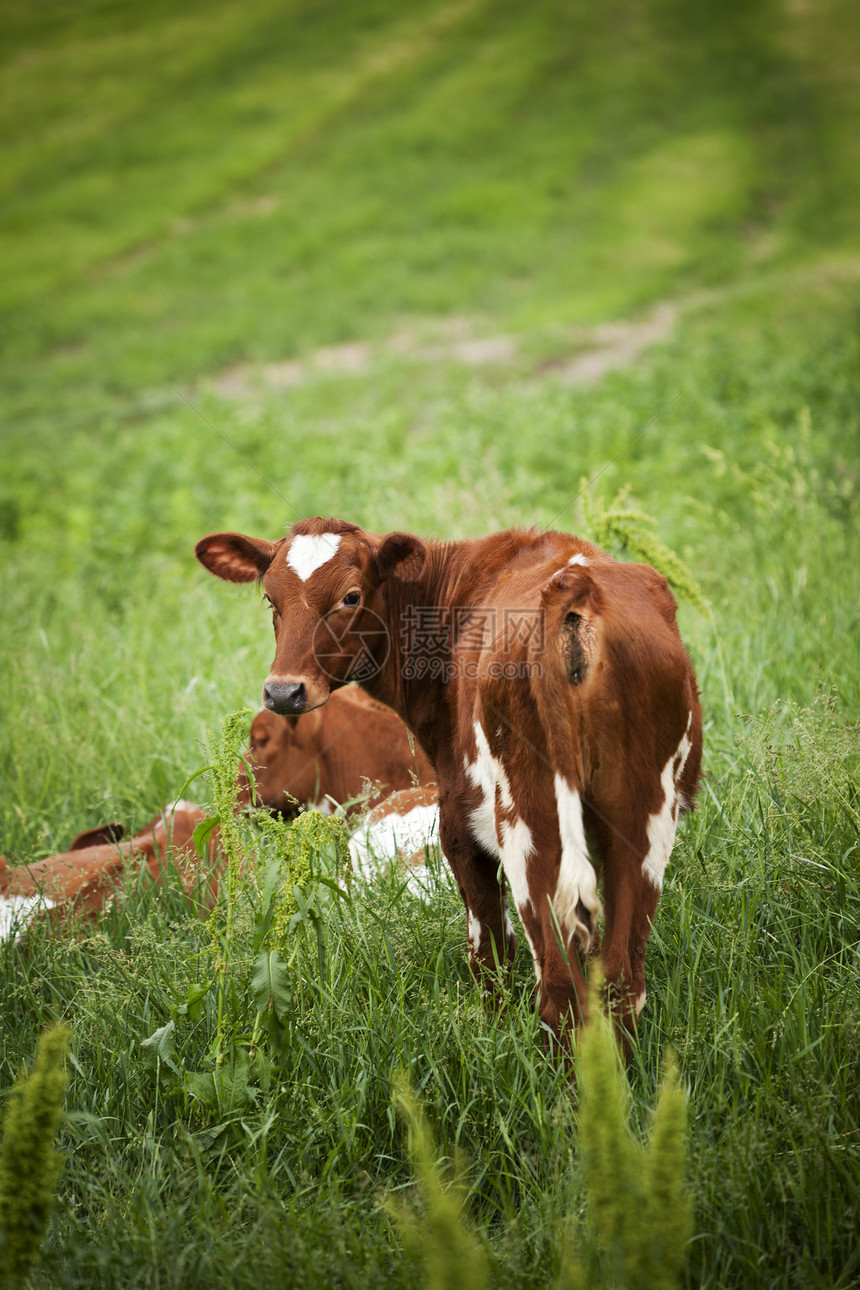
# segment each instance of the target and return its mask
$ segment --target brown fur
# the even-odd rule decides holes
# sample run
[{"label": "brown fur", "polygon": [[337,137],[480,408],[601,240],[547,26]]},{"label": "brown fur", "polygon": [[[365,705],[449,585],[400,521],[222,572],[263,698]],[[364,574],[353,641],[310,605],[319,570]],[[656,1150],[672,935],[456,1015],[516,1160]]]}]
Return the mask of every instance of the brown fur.
[{"label": "brown fur", "polygon": [[[395,713],[354,685],[334,693],[326,705],[302,716],[282,716],[264,709],[256,715],[250,727],[247,760],[253,769],[255,792],[260,803],[292,816],[301,804],[330,801],[338,805],[350,804],[348,814],[362,804],[377,804],[387,792],[409,788],[413,783],[428,784],[436,778],[427,760]],[[245,765],[239,765],[240,804],[248,804],[252,796]],[[368,781],[373,787],[367,799],[362,797]]]}]

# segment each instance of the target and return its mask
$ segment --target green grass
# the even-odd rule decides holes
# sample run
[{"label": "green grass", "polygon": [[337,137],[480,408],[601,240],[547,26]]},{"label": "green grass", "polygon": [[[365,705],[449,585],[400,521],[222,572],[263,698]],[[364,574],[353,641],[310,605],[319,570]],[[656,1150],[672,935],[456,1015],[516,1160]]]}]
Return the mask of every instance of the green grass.
[{"label": "green grass", "polygon": [[[581,529],[580,478],[607,500],[625,483],[705,589],[714,618],[681,609],[706,713],[706,785],[675,853],[648,954],[649,997],[630,1071],[634,1122],[644,1132],[666,1045],[674,1045],[690,1099],[690,1180],[697,1217],[685,1275],[689,1287],[848,1287],[858,1283],[860,969],[857,770],[860,291],[857,18],[849,4],[683,6],[676,4],[353,3],[128,6],[5,6],[0,311],[5,412],[0,477],[1,849],[14,863],[61,850],[78,830],[109,818],[141,827],[205,760],[205,739],[225,712],[256,701],[271,655],[270,625],[253,591],[210,580],[191,556],[199,535],[227,527],[274,537],[298,514],[338,514],[369,526],[455,537],[522,522]],[[520,956],[506,1009],[491,1013],[467,973],[459,899],[445,886],[428,909],[394,885],[354,889],[329,907],[323,968],[312,929],[300,926],[289,979],[296,1005],[271,1088],[220,1120],[193,1106],[140,1047],[207,971],[212,938],[174,886],[157,895],[142,884],[79,938],[0,947],[0,1082],[7,1091],[51,1017],[70,1026],[70,1080],[58,1209],[39,1286],[414,1286],[418,1275],[384,1203],[413,1182],[392,1084],[401,1069],[421,1098],[443,1153],[466,1153],[470,1219],[490,1252],[494,1286],[548,1287],[584,1206],[575,1097],[541,1047],[527,953]],[[588,325],[641,316],[666,297],[680,303],[676,324],[663,343],[591,386],[565,386],[557,372],[589,342]],[[288,390],[253,383],[231,398],[219,392],[225,369],[300,357],[308,378]],[[201,1017],[177,1022],[176,1053],[189,1071],[203,1064],[216,1027],[208,1002]],[[451,336],[509,337],[517,356],[476,369],[454,359]],[[248,949],[254,914],[244,907],[236,940],[237,1016],[254,1020]],[[366,344],[365,365],[350,374],[314,365],[317,346]]]}]

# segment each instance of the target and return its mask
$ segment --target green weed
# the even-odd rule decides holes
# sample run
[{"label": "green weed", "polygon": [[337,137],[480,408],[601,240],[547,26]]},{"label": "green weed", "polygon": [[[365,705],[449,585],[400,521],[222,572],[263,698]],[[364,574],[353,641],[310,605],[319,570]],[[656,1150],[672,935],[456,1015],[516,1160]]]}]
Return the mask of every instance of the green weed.
[{"label": "green weed", "polygon": [[63,1161],[55,1149],[55,1141],[62,1115],[66,1083],[64,1065],[69,1035],[63,1026],[55,1026],[40,1038],[32,1072],[21,1079],[13,1090],[5,1111],[0,1149],[0,1265],[6,1285],[15,1286],[23,1284],[33,1264],[37,1261],[55,1202],[56,1187]]},{"label": "green weed", "polygon": [[577,1255],[575,1240],[566,1259],[561,1285],[591,1284],[650,1290],[670,1290],[678,1285],[687,1243],[693,1232],[692,1204],[685,1190],[687,1139],[687,1098],[678,1081],[677,1065],[671,1052],[667,1055],[649,1141],[644,1148],[629,1128],[629,1093],[613,1028],[602,1008],[595,979],[591,992],[591,1015],[577,1045],[581,1094],[580,1137],[586,1186],[588,1219],[596,1245],[597,1267],[586,1271]]}]

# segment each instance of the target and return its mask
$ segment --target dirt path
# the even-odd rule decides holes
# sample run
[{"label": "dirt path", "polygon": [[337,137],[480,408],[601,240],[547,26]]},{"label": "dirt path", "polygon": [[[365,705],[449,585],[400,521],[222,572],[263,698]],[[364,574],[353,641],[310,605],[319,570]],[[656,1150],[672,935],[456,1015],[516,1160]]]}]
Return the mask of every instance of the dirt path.
[{"label": "dirt path", "polygon": [[269,363],[245,363],[229,368],[214,379],[215,391],[226,399],[241,400],[268,390],[286,390],[327,375],[362,375],[379,364],[400,358],[419,364],[456,363],[471,367],[504,367],[552,373],[559,382],[572,387],[596,382],[611,369],[627,366],[646,350],[670,337],[680,316],[781,284],[815,282],[835,277],[860,278],[860,259],[846,258],[801,269],[752,279],[657,304],[642,316],[567,330],[558,345],[562,353],[542,362],[530,363],[517,335],[476,335],[474,324],[467,318],[453,318],[427,324],[419,330],[399,332],[376,344],[356,342],[317,349],[301,358]]},{"label": "dirt path", "polygon": [[[215,379],[215,390],[224,398],[241,400],[264,390],[282,390],[296,387],[321,375],[362,375],[378,363],[398,357],[420,364],[455,363],[470,367],[522,367],[524,360],[517,338],[511,335],[475,336],[467,319],[452,319],[420,337],[401,332],[376,345],[357,342],[317,349],[302,358],[262,364],[245,363],[228,369]],[[570,348],[570,356],[550,359],[538,365],[538,370],[553,371],[561,383],[575,385],[597,381],[608,369],[632,362],[642,350],[666,338],[671,332],[680,309],[674,304],[662,304],[642,318],[609,323],[590,328],[572,329],[566,338]]]}]

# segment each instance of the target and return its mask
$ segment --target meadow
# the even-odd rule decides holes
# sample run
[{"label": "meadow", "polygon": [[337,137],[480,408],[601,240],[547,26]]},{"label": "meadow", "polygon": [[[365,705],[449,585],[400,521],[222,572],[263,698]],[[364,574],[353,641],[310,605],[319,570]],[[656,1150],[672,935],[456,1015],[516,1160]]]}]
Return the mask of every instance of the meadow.
[{"label": "meadow", "polygon": [[[590,514],[624,489],[697,578],[711,610],[679,609],[705,708],[705,784],[677,843],[648,951],[648,997],[629,1071],[634,1125],[645,1132],[666,1049],[674,1048],[691,1109],[688,1180],[696,1216],[683,1281],[689,1287],[850,1287],[860,1284],[860,797],[858,793],[860,452],[860,22],[849,3],[732,2],[691,10],[676,0],[631,3],[347,0],[131,6],[127,3],[4,5],[0,252],[2,350],[0,852],[16,864],[64,849],[76,832],[106,819],[141,828],[204,765],[223,714],[257,703],[271,655],[271,624],[255,590],[215,583],[192,558],[200,535],[227,528],[275,538],[298,516],[331,513],[373,528],[461,538],[520,523],[588,533]],[[422,1278],[386,1203],[412,1194],[413,1175],[393,1082],[405,1070],[445,1158],[463,1153],[469,1216],[501,1288],[553,1286],[566,1244],[588,1242],[575,1092],[542,1045],[528,953],[519,953],[507,1008],[495,1013],[469,978],[460,898],[442,879],[428,907],[395,880],[350,885],[296,925],[284,947],[286,1022],[269,1044],[270,1064],[238,1079],[234,1096],[213,1107],[185,1077],[205,1065],[220,1021],[194,990],[211,972],[214,939],[175,884],[162,892],[134,882],[114,910],[67,939],[34,930],[25,946],[0,944],[0,1092],[4,1096],[53,1018],[71,1030],[58,1202],[36,1287],[411,1286]],[[253,1030],[256,906],[249,892],[233,926],[231,1015],[237,1036]],[[171,1048],[143,1044],[173,1021]],[[213,786],[202,777],[186,793],[204,803]]]}]

